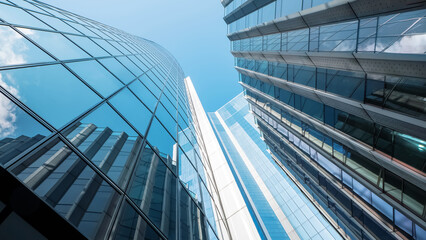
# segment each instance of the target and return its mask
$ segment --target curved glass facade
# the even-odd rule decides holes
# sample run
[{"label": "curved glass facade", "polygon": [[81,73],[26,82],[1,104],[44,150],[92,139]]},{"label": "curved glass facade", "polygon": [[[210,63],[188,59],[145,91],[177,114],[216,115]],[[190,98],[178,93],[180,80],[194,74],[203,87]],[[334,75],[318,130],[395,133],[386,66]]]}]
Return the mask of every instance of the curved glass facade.
[{"label": "curved glass facade", "polygon": [[[195,135],[184,82],[184,73],[174,57],[158,44],[97,22],[37,1],[0,1],[0,165],[5,169],[89,239],[222,239],[221,231],[216,227],[216,219],[222,219],[208,187],[208,182]],[[5,205],[9,205],[7,198],[1,198]]]}]

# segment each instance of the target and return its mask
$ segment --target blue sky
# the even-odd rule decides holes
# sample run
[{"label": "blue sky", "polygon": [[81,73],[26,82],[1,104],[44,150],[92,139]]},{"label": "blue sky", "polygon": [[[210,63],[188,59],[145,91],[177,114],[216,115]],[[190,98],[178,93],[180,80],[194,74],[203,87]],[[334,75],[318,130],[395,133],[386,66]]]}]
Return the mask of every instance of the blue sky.
[{"label": "blue sky", "polygon": [[234,67],[234,62],[230,50],[230,44],[226,36],[226,25],[223,19],[223,8],[219,0],[87,0],[45,0],[43,1],[64,9],[123,30],[131,34],[136,35],[155,41],[170,51],[177,59],[181,65],[186,75],[190,76],[206,111],[215,111],[241,92],[242,88],[238,83],[238,75]]}]

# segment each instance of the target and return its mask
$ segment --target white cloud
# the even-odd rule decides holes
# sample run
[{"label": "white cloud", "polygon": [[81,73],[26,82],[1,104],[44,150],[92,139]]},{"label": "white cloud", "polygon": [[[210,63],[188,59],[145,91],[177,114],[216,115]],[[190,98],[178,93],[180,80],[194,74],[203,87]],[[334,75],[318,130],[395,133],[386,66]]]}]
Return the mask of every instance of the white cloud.
[{"label": "white cloud", "polygon": [[[2,27],[0,30],[0,65],[24,64],[26,62],[24,53],[28,48],[23,37],[12,29]],[[34,33],[32,30],[24,30],[25,34],[30,35]]]},{"label": "white cloud", "polygon": [[425,53],[426,49],[426,35],[413,35],[411,36],[404,36],[387,49],[386,48],[385,52],[396,53],[416,53],[421,54]]},{"label": "white cloud", "polygon": [[[15,123],[17,118],[16,113],[16,105],[9,100],[9,99],[2,95],[0,95],[0,138],[3,138],[13,134],[15,132],[16,128],[16,127]],[[18,90],[15,88],[6,84],[2,79],[2,75],[0,73],[0,85],[12,94],[16,96],[18,96]]]}]

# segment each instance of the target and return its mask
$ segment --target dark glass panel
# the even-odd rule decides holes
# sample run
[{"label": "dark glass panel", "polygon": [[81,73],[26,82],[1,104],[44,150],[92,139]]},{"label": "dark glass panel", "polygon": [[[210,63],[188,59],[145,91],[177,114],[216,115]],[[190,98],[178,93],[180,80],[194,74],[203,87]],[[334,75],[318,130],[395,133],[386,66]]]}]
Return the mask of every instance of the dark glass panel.
[{"label": "dark glass panel", "polygon": [[123,240],[131,239],[138,240],[158,240],[162,239],[146,221],[142,216],[138,214],[134,208],[126,201],[124,201],[120,214],[120,216],[115,228],[115,233],[114,231],[112,239]]},{"label": "dark glass panel", "polygon": [[424,168],[426,160],[426,141],[401,133],[395,132],[394,137],[394,157],[399,160],[404,162],[422,171],[426,170]]},{"label": "dark glass panel", "polygon": [[390,156],[392,156],[393,138],[393,132],[391,129],[384,127],[377,127],[376,125],[375,147]]},{"label": "dark glass panel", "polygon": [[146,214],[155,225],[159,228],[170,238],[174,238],[176,231],[175,227],[176,223],[176,178],[165,164],[164,161],[168,161],[168,159],[159,156],[148,146],[147,146],[138,160],[135,173],[130,186],[128,194],[139,208]]},{"label": "dark glass panel", "polygon": [[426,197],[425,199],[426,194],[423,190],[416,186],[406,181],[404,181],[403,192],[403,204],[407,206],[412,210],[418,215],[421,216],[424,212],[425,205],[426,203]]},{"label": "dark glass panel", "polygon": [[402,186],[403,182],[401,178],[392,173],[388,171],[385,171],[385,175],[384,180],[385,180],[384,185],[384,192],[394,197],[398,200],[401,201],[402,195]]}]

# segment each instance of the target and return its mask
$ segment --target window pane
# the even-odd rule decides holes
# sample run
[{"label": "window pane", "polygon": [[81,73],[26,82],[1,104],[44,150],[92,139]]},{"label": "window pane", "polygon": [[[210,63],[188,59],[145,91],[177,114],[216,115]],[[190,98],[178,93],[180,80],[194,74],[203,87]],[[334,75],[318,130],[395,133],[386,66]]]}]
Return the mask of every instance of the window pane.
[{"label": "window pane", "polygon": [[110,73],[101,65],[95,61],[85,61],[81,62],[69,63],[67,64],[71,69],[85,81],[89,84],[96,90],[105,97],[107,97],[124,85],[120,82]]},{"label": "window pane", "polygon": [[[33,151],[23,159],[22,166],[20,166],[23,171],[14,171],[25,184],[30,189],[43,199],[61,215],[65,218],[87,237],[92,239],[98,234],[104,234],[103,228],[98,223],[109,224],[111,220],[112,211],[118,200],[118,193],[109,185],[82,160],[66,145],[56,138],[50,141],[57,144],[47,144]],[[91,143],[89,148],[94,148]],[[86,140],[91,141],[88,137]]]},{"label": "window pane", "polygon": [[[130,187],[128,194],[140,209],[147,214],[150,219],[159,228],[171,239],[175,236],[176,232],[175,226],[176,226],[175,218],[176,210],[176,178],[163,162],[168,160],[157,155],[148,145],[144,150],[137,162],[135,178]],[[168,223],[163,225],[162,222]]]},{"label": "window pane", "polygon": [[49,65],[51,66],[36,67],[2,71],[0,71],[2,78],[1,86],[8,90],[14,95],[55,127],[58,128],[77,116],[100,100],[94,93],[72,74],[60,65]]},{"label": "window pane", "polygon": [[152,93],[139,81],[134,81],[129,87],[148,108],[152,111],[154,111],[154,109],[158,101]]},{"label": "window pane", "polygon": [[123,82],[126,84],[135,79],[135,76],[120,63],[114,58],[109,58],[107,59],[100,59],[99,61],[107,68],[117,77]]},{"label": "window pane", "polygon": [[1,93],[0,94],[0,164],[5,164],[13,159],[23,152],[25,151],[41,140],[50,133],[50,132],[34,119],[26,113]]},{"label": "window pane", "polygon": [[[42,47],[48,51],[56,57],[61,60],[80,58],[85,58],[90,57],[78,47],[67,39],[62,35],[58,33],[48,32],[43,31],[31,30],[29,35],[26,35],[32,39],[36,42]],[[25,33],[29,31],[24,29],[20,28],[18,29]]]},{"label": "window pane", "polygon": [[160,237],[147,223],[126,200],[121,210],[120,217],[117,223],[115,230],[113,234],[113,239],[122,240],[129,239],[140,240],[147,239],[156,240],[160,240]]},{"label": "window pane", "polygon": [[40,21],[24,11],[24,10],[10,6],[3,4],[0,3],[0,14],[1,18],[10,23],[39,28],[48,29],[52,29]]},{"label": "window pane", "polygon": [[168,165],[176,165],[171,163],[176,163],[176,159],[173,159],[174,155],[173,153],[174,151],[174,146],[176,142],[172,137],[160,123],[157,118],[154,118],[148,134],[148,141],[152,146],[157,148],[161,156],[168,160],[167,161]]},{"label": "window pane", "polygon": [[98,57],[109,56],[109,55],[106,51],[101,48],[88,38],[87,37],[71,35],[67,35],[67,37],[71,39],[71,40],[82,48],[94,57]]},{"label": "window pane", "polygon": [[152,114],[131,92],[127,89],[125,89],[113,97],[110,101],[125,118],[143,135],[144,135],[149,122],[151,120]]},{"label": "window pane", "polygon": [[[41,50],[11,28],[7,26],[0,26],[0,66],[3,66],[19,64],[25,64],[39,62],[54,61],[51,57]],[[25,29],[25,34],[29,36],[35,33],[31,30]]]}]

